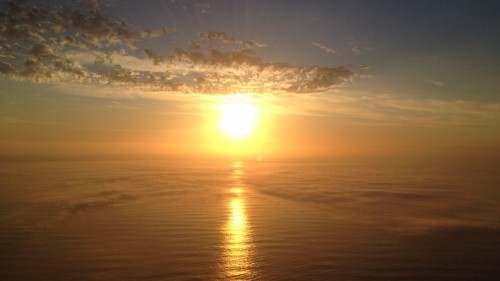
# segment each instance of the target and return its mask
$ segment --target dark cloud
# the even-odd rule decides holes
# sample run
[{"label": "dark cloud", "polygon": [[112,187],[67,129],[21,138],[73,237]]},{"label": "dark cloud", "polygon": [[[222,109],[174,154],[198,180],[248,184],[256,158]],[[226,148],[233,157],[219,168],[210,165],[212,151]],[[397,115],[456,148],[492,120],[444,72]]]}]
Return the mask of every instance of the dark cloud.
[{"label": "dark cloud", "polygon": [[[281,62],[269,62],[258,56],[257,51],[267,45],[251,40],[242,40],[223,32],[207,32],[198,34],[197,39],[192,41],[184,47],[178,47],[166,52],[159,52],[151,48],[144,49],[141,57],[136,50],[139,42],[167,34],[168,30],[164,28],[156,30],[144,30],[107,16],[99,11],[99,1],[81,1],[79,6],[71,7],[65,6],[46,8],[8,0],[3,2],[0,23],[0,73],[15,79],[27,79],[38,82],[66,82],[135,87],[152,91],[215,94],[246,92],[269,93],[306,93],[327,91],[345,85],[355,76],[352,70],[345,67],[307,66],[296,66]],[[315,43],[315,45],[331,53],[331,49]],[[135,64],[126,63],[135,60]]]}]

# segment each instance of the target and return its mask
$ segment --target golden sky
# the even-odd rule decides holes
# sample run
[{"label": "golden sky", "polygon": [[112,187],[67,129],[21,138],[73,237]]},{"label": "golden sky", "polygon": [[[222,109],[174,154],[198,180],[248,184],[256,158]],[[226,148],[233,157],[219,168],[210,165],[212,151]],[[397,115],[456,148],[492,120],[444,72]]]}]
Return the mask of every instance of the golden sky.
[{"label": "golden sky", "polygon": [[116,2],[82,1],[77,3],[61,1],[62,5],[28,2],[4,1],[1,6],[0,35],[0,154],[4,157],[186,157],[310,157],[480,154],[500,155],[500,80],[494,73],[499,40],[487,30],[500,26],[499,22],[488,3],[480,3],[481,14],[461,3],[457,9],[470,15],[465,22],[455,22],[457,16],[445,9],[447,4],[431,7],[417,3],[392,3],[383,9],[368,2],[358,5],[320,1],[296,3],[249,1],[207,1],[203,6],[187,1]]}]

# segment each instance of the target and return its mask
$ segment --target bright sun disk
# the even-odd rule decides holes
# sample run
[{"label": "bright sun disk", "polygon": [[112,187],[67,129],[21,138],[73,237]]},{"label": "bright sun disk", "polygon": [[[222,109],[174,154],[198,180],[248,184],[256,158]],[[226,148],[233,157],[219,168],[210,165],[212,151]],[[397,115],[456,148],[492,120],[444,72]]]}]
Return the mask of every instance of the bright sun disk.
[{"label": "bright sun disk", "polygon": [[257,120],[258,111],[256,107],[250,104],[238,102],[233,102],[231,103],[225,104],[220,107],[221,116],[219,120],[219,128],[230,138],[239,140],[244,138],[250,135],[250,134],[255,128]]}]

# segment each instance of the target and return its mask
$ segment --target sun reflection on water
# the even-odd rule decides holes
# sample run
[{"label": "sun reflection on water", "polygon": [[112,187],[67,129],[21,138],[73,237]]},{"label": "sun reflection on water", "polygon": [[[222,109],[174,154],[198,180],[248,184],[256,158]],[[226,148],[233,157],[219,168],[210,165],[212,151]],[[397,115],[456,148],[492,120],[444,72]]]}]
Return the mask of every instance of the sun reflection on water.
[{"label": "sun reflection on water", "polygon": [[244,196],[244,185],[241,184],[241,179],[240,175],[243,175],[242,166],[242,162],[234,162],[232,166],[233,168],[233,178],[236,181],[234,186],[229,189],[231,196],[228,202],[228,216],[223,231],[224,238],[222,271],[225,279],[230,280],[250,280],[254,277],[252,262],[252,255],[251,230],[246,211],[246,204]]}]

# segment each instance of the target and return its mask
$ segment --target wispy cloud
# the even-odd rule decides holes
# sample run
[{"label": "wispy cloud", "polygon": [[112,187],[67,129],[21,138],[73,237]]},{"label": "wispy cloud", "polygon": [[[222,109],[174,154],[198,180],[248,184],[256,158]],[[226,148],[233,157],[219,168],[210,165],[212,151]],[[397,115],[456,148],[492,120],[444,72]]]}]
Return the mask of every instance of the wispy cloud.
[{"label": "wispy cloud", "polygon": [[322,44],[314,42],[312,42],[313,45],[319,48],[325,52],[330,54],[334,54],[336,53],[336,49],[322,45]]},{"label": "wispy cloud", "polygon": [[10,116],[0,116],[0,127],[22,127],[27,128],[42,124],[45,125],[58,125],[65,124],[64,122],[42,121],[35,120],[21,119],[16,117]]},{"label": "wispy cloud", "polygon": [[[298,101],[283,107],[284,113],[326,116],[337,116],[337,121],[362,126],[387,126],[406,127],[410,126],[421,127],[464,127],[471,128],[486,127],[497,128],[500,123],[500,103],[485,103],[457,100],[418,99],[406,98],[395,95],[385,94],[366,94],[352,93],[348,95],[312,95],[305,97],[297,97]],[[301,106],[296,108],[293,104]]]},{"label": "wispy cloud", "polygon": [[352,46],[351,50],[354,55],[360,55],[362,51],[361,51],[360,47],[356,45],[357,46]]},{"label": "wispy cloud", "polygon": [[441,81],[435,80],[428,80],[429,83],[435,86],[442,87],[446,86],[445,85],[445,83]]},{"label": "wispy cloud", "polygon": [[354,41],[350,42],[346,44],[349,45],[351,49],[352,54],[356,56],[358,56],[362,54],[367,51],[368,51],[372,49],[371,47],[363,46],[358,42]]},{"label": "wispy cloud", "polygon": [[196,8],[202,13],[210,13],[210,6],[211,8],[210,4],[206,3],[195,3],[194,6]]},{"label": "wispy cloud", "polygon": [[[292,65],[285,62],[268,62],[256,54],[256,50],[267,45],[251,40],[238,39],[223,32],[206,32],[198,34],[197,38],[185,46],[161,51],[150,48],[138,52],[138,43],[148,39],[168,35],[170,29],[144,30],[100,13],[98,5],[92,1],[83,1],[87,4],[75,7],[39,7],[15,1],[5,1],[0,20],[0,73],[14,79],[26,79],[38,82],[58,82],[97,85],[107,85],[166,93],[187,93],[220,94],[246,92],[269,93],[301,93],[324,92],[348,84],[355,76],[354,71],[345,66],[329,67],[316,65],[307,67]],[[327,52],[334,53],[334,49],[315,43],[314,44]]]}]

